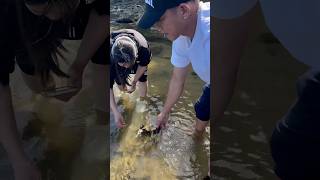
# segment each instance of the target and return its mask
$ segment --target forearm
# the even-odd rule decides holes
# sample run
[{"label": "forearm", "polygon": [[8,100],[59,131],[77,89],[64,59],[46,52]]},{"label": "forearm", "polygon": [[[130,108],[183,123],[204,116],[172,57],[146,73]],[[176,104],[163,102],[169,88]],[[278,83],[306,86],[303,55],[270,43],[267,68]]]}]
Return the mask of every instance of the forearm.
[{"label": "forearm", "polygon": [[74,64],[76,66],[80,69],[84,69],[84,67],[88,64],[89,60],[93,57],[94,54],[107,38],[109,30],[108,20],[108,16],[106,15],[101,15],[103,16],[98,15],[96,11],[92,10],[90,14],[87,26],[77,54]]},{"label": "forearm", "polygon": [[21,162],[26,159],[26,156],[23,150],[22,143],[18,134],[18,132],[13,110],[10,87],[7,86],[5,87],[0,84],[0,112],[1,116],[0,121],[0,139],[2,144],[4,148],[8,154],[10,160],[13,164]]},{"label": "forearm", "polygon": [[120,112],[118,110],[117,107],[115,100],[114,94],[112,89],[110,89],[110,107],[113,113],[116,114]]},{"label": "forearm", "polygon": [[164,107],[162,111],[163,113],[168,114],[171,110],[171,109],[178,100],[183,92],[185,80],[186,78],[187,68],[183,68],[183,70],[181,70],[177,71],[176,68],[173,72],[172,78],[171,78],[168,91],[167,98]]},{"label": "forearm", "polygon": [[231,100],[234,88],[235,88],[240,61],[242,55],[248,39],[249,29],[252,20],[252,16],[255,11],[255,7],[254,9],[244,15],[238,18],[230,20],[223,20],[214,18],[213,31],[214,44],[213,45],[213,63],[214,61],[213,70],[213,105],[214,119],[217,120],[222,117],[224,112]]},{"label": "forearm", "polygon": [[144,73],[147,69],[147,66],[141,66],[139,65],[136,73],[134,77],[133,81],[135,84]]}]

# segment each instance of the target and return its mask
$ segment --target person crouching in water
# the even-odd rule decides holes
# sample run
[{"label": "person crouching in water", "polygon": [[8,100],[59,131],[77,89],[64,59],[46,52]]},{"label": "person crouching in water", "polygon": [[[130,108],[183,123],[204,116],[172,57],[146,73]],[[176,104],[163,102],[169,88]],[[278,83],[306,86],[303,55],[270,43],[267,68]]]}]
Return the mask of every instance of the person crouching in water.
[{"label": "person crouching in water", "polygon": [[[139,88],[140,97],[145,97],[147,94],[147,67],[150,62],[152,55],[147,41],[143,35],[137,31],[132,29],[122,29],[117,31],[111,32],[110,39],[110,56],[111,61],[110,76],[110,106],[115,118],[115,121],[118,128],[121,128],[125,126],[125,122],[122,115],[117,108],[114,96],[113,89],[114,81],[117,84],[119,89],[126,92],[131,93],[135,91],[137,84]],[[132,81],[129,83],[130,74],[135,74]]]}]

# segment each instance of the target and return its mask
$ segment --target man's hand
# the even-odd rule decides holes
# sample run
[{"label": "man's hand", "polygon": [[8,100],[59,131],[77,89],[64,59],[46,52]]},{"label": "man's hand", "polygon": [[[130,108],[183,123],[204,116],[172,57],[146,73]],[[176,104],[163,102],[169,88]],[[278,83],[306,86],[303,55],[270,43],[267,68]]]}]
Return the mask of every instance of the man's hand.
[{"label": "man's hand", "polygon": [[166,126],[169,116],[169,114],[167,113],[161,112],[157,117],[157,127],[161,127],[159,128],[164,129]]},{"label": "man's hand", "polygon": [[28,160],[25,160],[27,161],[17,163],[13,163],[14,173],[15,180],[41,180],[41,174],[39,170],[33,163]]},{"label": "man's hand", "polygon": [[116,113],[115,115],[114,113],[115,119],[115,121],[118,128],[122,128],[126,126],[125,122],[122,115],[120,113]]}]

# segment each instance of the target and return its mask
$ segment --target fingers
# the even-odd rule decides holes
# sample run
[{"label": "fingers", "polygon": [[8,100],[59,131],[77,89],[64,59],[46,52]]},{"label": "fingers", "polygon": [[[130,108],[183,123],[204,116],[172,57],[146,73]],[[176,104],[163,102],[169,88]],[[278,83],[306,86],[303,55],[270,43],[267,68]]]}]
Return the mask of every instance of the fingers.
[{"label": "fingers", "polygon": [[124,128],[126,125],[124,124],[119,124],[118,127],[120,129]]},{"label": "fingers", "polygon": [[131,93],[130,94],[134,92],[135,91],[135,87],[132,87],[128,89],[127,92],[127,93]]},{"label": "fingers", "polygon": [[161,129],[165,129],[166,127],[168,116],[167,115],[163,116],[164,115],[159,115],[157,121],[157,127],[159,128],[160,126]]},{"label": "fingers", "polygon": [[121,118],[117,120],[117,124],[116,122],[118,128],[122,128],[126,126],[126,124],[122,118]]},{"label": "fingers", "polygon": [[128,90],[127,92],[130,94],[134,92],[134,90]]},{"label": "fingers", "polygon": [[118,122],[117,125],[117,127],[121,129],[122,128],[126,126],[126,124],[124,123]]}]

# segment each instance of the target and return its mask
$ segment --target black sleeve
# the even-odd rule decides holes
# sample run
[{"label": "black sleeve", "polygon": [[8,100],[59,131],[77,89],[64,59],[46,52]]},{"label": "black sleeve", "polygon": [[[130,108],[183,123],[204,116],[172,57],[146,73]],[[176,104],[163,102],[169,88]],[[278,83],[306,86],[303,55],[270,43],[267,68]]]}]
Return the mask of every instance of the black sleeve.
[{"label": "black sleeve", "polygon": [[5,39],[7,38],[3,37],[2,31],[2,27],[0,27],[0,49],[0,83],[5,86],[7,86],[9,83],[9,74],[13,72],[14,70],[14,64],[15,64],[14,60],[15,56],[14,50],[9,44],[8,46],[8,41],[5,41]]},{"label": "black sleeve", "polygon": [[109,10],[110,12],[110,6],[109,1],[105,0],[95,0],[92,4],[93,8],[97,11],[99,15],[108,15],[110,14]]},{"label": "black sleeve", "polygon": [[12,4],[4,3],[7,1],[1,1],[0,4],[0,83],[6,87],[9,83],[9,74],[13,72],[14,68],[15,46],[16,39],[18,35],[18,34],[15,33],[18,32],[16,25],[16,21],[15,16],[11,13],[13,12],[14,14],[14,7]]},{"label": "black sleeve", "polygon": [[141,47],[139,48],[138,57],[139,63],[137,63],[141,66],[146,66],[150,63],[152,55],[150,50],[149,48]]},{"label": "black sleeve", "polygon": [[9,74],[7,73],[4,74],[0,73],[0,84],[3,86],[8,86],[9,84]]}]

